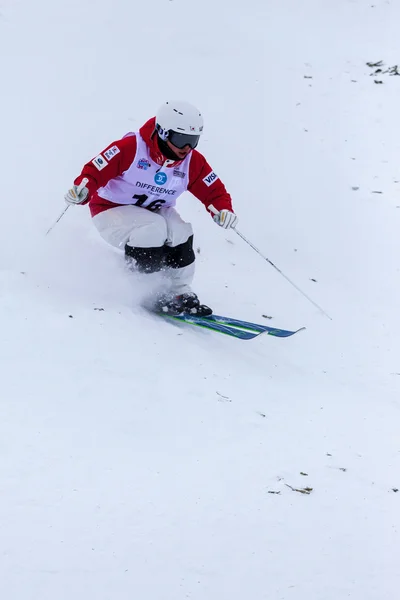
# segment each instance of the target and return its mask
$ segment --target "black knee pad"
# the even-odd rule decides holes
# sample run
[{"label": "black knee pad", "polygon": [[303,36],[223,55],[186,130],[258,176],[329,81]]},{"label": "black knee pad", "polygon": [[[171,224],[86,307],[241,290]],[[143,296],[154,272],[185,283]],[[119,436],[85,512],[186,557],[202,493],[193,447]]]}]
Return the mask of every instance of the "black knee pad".
[{"label": "black knee pad", "polygon": [[133,247],[126,244],[125,249],[125,257],[129,263],[133,262],[133,266],[137,271],[145,273],[153,273],[161,270],[165,265],[165,246],[148,248]]},{"label": "black knee pad", "polygon": [[174,247],[164,246],[165,252],[165,263],[167,267],[174,268],[181,268],[187,266],[191,264],[195,261],[195,254],[193,250],[193,235],[188,238],[187,241],[179,245]]}]

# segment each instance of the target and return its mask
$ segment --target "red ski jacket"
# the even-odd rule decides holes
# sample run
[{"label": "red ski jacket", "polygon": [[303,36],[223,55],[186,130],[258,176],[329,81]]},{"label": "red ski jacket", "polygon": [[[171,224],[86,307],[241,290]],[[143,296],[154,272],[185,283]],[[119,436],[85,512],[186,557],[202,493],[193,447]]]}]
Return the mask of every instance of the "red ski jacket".
[{"label": "red ski jacket", "polygon": [[[104,168],[98,170],[92,160],[85,164],[80,175],[75,179],[74,184],[79,185],[84,177],[88,179],[86,186],[89,191],[88,201],[92,217],[103,211],[119,205],[97,196],[97,190],[107,184],[110,180],[123,174],[132,164],[135,158],[137,146],[136,136],[130,135],[112,143],[101,152],[102,155],[115,146],[120,150]],[[219,211],[226,209],[233,212],[231,198],[221,180],[217,177],[210,186],[203,180],[214,171],[203,156],[198,150],[193,150],[190,163],[188,190],[207,207],[211,204]],[[155,116],[144,124],[139,130],[140,134],[149,148],[152,160],[162,166],[166,159],[162,154],[158,146],[157,136],[153,135],[155,128]],[[182,161],[178,160],[168,166],[175,169]]]}]

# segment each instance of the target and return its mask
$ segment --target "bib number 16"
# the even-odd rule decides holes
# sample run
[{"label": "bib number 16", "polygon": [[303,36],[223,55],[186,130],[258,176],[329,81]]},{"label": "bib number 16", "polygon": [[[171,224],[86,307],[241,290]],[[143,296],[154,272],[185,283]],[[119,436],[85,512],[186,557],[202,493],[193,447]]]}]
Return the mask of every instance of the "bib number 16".
[{"label": "bib number 16", "polygon": [[135,206],[147,208],[145,209],[152,211],[156,211],[160,209],[161,207],[165,202],[165,200],[160,199],[152,201],[148,205],[144,207],[144,203],[148,200],[149,196],[145,194],[140,194],[142,195],[135,194],[132,198],[138,201],[134,203]]}]

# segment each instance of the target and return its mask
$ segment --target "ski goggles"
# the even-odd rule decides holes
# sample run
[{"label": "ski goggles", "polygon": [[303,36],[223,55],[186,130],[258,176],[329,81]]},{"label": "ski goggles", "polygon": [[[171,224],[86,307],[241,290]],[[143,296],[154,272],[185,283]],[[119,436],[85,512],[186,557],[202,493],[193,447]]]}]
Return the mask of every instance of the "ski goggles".
[{"label": "ski goggles", "polygon": [[180,133],[172,130],[169,130],[167,139],[177,148],[182,149],[187,145],[189,145],[191,149],[195,149],[198,144],[201,135],[192,135],[184,133]]}]

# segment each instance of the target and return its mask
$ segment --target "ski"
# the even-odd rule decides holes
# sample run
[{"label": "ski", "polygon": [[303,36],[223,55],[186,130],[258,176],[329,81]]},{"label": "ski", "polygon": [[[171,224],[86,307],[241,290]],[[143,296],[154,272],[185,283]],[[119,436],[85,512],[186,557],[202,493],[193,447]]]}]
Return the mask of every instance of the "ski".
[{"label": "ski", "polygon": [[302,327],[294,331],[277,328],[272,327],[260,324],[249,322],[228,317],[216,315],[213,314],[205,318],[219,323],[230,326],[237,327],[241,329],[248,330],[259,333],[266,333],[273,336],[278,337],[289,337],[300,331],[305,329],[305,327]]},{"label": "ski", "polygon": [[282,338],[291,336],[305,328],[304,327],[294,331],[291,331],[240,320],[218,315],[211,315],[202,317],[188,314],[174,315],[161,314],[163,317],[177,321],[182,322],[224,334],[238,339],[247,340],[253,339],[263,333]]},{"label": "ski", "polygon": [[200,317],[193,315],[168,315],[160,314],[165,318],[175,321],[196,326],[209,330],[218,332],[239,339],[243,339],[245,340],[254,338],[262,332],[254,332],[242,330],[235,327],[222,324],[223,323],[214,322],[207,317]]}]

